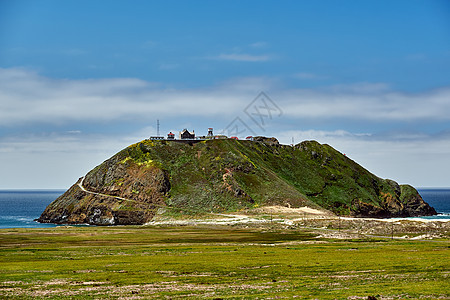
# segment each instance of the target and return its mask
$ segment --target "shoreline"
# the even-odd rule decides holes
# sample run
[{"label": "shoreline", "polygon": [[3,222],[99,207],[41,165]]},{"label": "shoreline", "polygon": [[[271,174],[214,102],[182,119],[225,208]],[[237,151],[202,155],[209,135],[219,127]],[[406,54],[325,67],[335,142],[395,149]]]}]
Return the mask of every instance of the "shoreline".
[{"label": "shoreline", "polygon": [[422,217],[407,217],[399,218],[401,217],[393,218],[379,218],[381,219],[375,218],[368,218],[362,217],[364,218],[350,217],[341,217],[341,219],[346,219],[350,220],[359,219],[363,219],[369,221],[381,221],[388,222],[409,221],[422,222],[426,223],[433,222],[449,222],[450,218],[446,219],[440,218],[431,218],[435,216],[430,216],[430,218]]},{"label": "shoreline", "polygon": [[162,215],[158,215],[150,222],[143,225],[145,227],[200,226],[220,226],[236,228],[258,228],[262,230],[277,230],[286,231],[309,230],[316,233],[320,237],[336,239],[384,238],[410,240],[450,239],[450,219],[395,218],[385,219],[369,218],[341,217],[331,214],[327,211],[321,211],[306,207],[300,208],[292,208],[273,206],[256,209],[245,213],[225,214],[217,214],[213,217],[209,217],[186,219],[177,219]]},{"label": "shoreline", "polygon": [[[243,226],[251,224],[264,226],[268,224],[275,223],[279,225],[290,226],[296,225],[297,226],[306,221],[313,222],[323,222],[328,221],[333,222],[382,223],[390,224],[393,223],[410,222],[418,224],[450,224],[450,216],[446,213],[440,213],[435,216],[392,218],[349,217],[339,217],[326,210],[307,207],[292,208],[281,206],[267,206],[246,211],[225,214],[215,213],[209,213],[203,216],[181,217],[180,218],[167,216],[162,211],[154,217],[152,221],[139,226],[187,226],[206,225]],[[35,228],[51,228],[59,226],[95,226],[87,224],[66,224],[44,223],[37,222],[33,217],[33,222],[30,222],[32,218],[17,217],[17,223],[21,223],[21,218],[27,222],[20,224],[16,224],[6,227],[1,227],[0,229],[5,229],[26,228],[30,229]],[[1,224],[3,226],[7,224]]]},{"label": "shoreline", "polygon": [[306,231],[316,235],[315,239],[354,240],[378,239],[407,240],[439,240],[450,241],[450,222],[440,220],[426,220],[401,218],[393,219],[351,218],[344,217],[311,215],[307,216],[285,218],[280,216],[268,215],[257,216],[239,215],[222,215],[215,218],[176,219],[165,216],[159,216],[158,220],[154,220],[143,225],[111,225],[107,226],[66,224],[53,224],[47,227],[20,227],[0,228],[0,234],[6,234],[14,232],[28,232],[66,229],[87,228],[97,228],[101,230],[112,230],[119,228],[133,228],[145,230],[172,228],[202,228],[210,230],[221,228],[232,230],[254,230],[264,232],[299,232]]}]

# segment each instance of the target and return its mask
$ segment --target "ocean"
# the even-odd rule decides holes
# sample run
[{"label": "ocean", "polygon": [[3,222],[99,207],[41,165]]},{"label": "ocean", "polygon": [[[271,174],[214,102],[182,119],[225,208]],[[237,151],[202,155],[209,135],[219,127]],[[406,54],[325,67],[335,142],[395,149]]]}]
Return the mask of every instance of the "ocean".
[{"label": "ocean", "polygon": [[437,216],[419,217],[425,219],[450,219],[450,188],[445,189],[418,189],[419,192],[423,199],[437,211],[438,215]]},{"label": "ocean", "polygon": [[0,228],[34,228],[55,227],[55,224],[43,224],[33,221],[39,217],[46,207],[50,203],[65,192],[64,190],[0,190]]},{"label": "ocean", "polygon": [[[39,217],[46,207],[50,203],[65,192],[64,190],[0,190],[0,228],[42,228],[59,226],[54,224],[43,224],[33,221]],[[425,217],[420,217],[426,219],[450,219],[450,188],[448,189],[419,189],[419,192],[425,201],[435,208],[439,214],[437,216]]]}]

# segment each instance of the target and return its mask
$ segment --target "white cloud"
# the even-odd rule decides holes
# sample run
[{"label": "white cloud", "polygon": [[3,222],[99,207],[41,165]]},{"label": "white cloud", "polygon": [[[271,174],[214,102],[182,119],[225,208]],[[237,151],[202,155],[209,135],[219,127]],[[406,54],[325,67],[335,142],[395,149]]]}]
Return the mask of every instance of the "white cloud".
[{"label": "white cloud", "polygon": [[233,53],[229,54],[221,54],[213,58],[217,60],[233,61],[250,62],[263,62],[268,61],[272,58],[268,55],[255,55],[239,53]]},{"label": "white cloud", "polygon": [[79,152],[93,153],[100,152],[104,152],[108,149],[116,152],[132,143],[147,137],[152,133],[157,131],[150,127],[142,130],[125,135],[89,134],[85,134],[78,130],[74,130],[63,132],[39,133],[33,133],[17,136],[0,137],[0,153],[7,153],[11,152],[24,153],[69,153],[74,151]]},{"label": "white cloud", "polygon": [[263,48],[267,46],[268,44],[267,42],[259,41],[261,42],[256,42],[249,45],[250,47],[255,48]]},{"label": "white cloud", "polygon": [[387,83],[357,82],[359,83],[345,84],[337,84],[324,88],[325,91],[336,93],[340,93],[363,94],[378,94],[390,91],[390,87]]},{"label": "white cloud", "polygon": [[443,88],[421,93],[404,93],[392,90],[385,83],[362,83],[350,85],[338,85],[314,90],[310,89],[278,89],[279,81],[271,78],[236,78],[208,88],[188,89],[171,89],[157,83],[131,78],[121,78],[77,80],[51,79],[25,69],[0,69],[0,126],[13,126],[19,124],[45,123],[50,124],[67,124],[74,121],[103,122],[154,117],[221,117],[229,119],[238,115],[254,98],[260,91],[266,91],[283,111],[285,116],[291,119],[314,120],[335,120],[344,119],[357,122],[368,121],[381,123],[387,122],[450,121],[450,88]]},{"label": "white cloud", "polygon": [[0,172],[0,189],[18,189],[67,188],[74,183],[80,177],[105,160],[129,145],[155,134],[157,130],[152,127],[148,127],[128,134],[101,135],[97,134],[84,134],[77,130],[64,133],[31,134],[13,137],[0,138],[0,164],[2,168]]},{"label": "white cloud", "polygon": [[344,118],[348,120],[369,120],[374,122],[397,121],[402,121],[436,120],[446,121],[450,120],[450,88],[444,88],[416,94],[398,92],[390,90],[385,84],[357,84],[359,85],[337,86],[320,90],[289,90],[280,92],[277,99],[283,99],[282,106],[288,116],[297,118],[310,119],[321,119],[326,120]]},{"label": "white cloud", "polygon": [[326,131],[324,130],[304,130],[306,131],[298,130],[288,130],[283,132],[279,134],[279,141],[286,141],[286,143],[291,143],[290,137],[294,137],[297,143],[304,140],[316,140],[322,143],[327,143],[326,141],[331,139],[340,138],[347,138],[358,137],[371,136],[371,133],[351,133],[347,131],[343,130]]},{"label": "white cloud", "polygon": [[151,116],[192,116],[233,115],[243,107],[239,103],[251,101],[260,90],[267,86],[268,79],[252,79],[232,80],[223,85],[218,85],[212,88],[202,89],[187,89],[183,90],[169,89],[156,83],[147,82],[139,79],[127,78],[80,80],[56,80],[41,76],[33,72],[22,69],[0,69],[0,126],[12,126],[18,124],[31,124],[37,122],[58,124],[79,121],[99,122],[141,118],[147,118]]},{"label": "white cloud", "polygon": [[335,120],[383,122],[390,121],[398,122],[431,121],[450,121],[450,88],[443,88],[421,93],[404,93],[391,90],[385,83],[363,83],[348,85],[338,85],[314,90],[310,89],[278,89],[279,81],[269,78],[236,78],[208,88],[188,89],[170,89],[160,84],[132,78],[123,78],[76,80],[52,79],[24,69],[0,69],[0,126],[13,126],[17,124],[31,124],[36,122],[57,124],[78,121],[100,122],[142,118],[153,116],[194,116],[201,117],[222,116],[228,118],[236,116],[261,91],[266,91],[281,108],[287,117],[305,120]]}]

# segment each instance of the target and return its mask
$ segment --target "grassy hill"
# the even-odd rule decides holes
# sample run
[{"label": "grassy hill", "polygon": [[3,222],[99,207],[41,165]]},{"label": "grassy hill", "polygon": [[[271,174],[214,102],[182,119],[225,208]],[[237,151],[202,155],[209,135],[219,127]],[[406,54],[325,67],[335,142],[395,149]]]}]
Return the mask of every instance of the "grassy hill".
[{"label": "grassy hill", "polygon": [[[42,222],[106,224],[142,224],[150,220],[157,213],[184,215],[238,211],[269,205],[279,205],[291,207],[309,206],[313,208],[329,210],[340,215],[381,217],[431,215],[437,213],[420,196],[413,187],[406,185],[399,186],[395,181],[379,178],[328,145],[322,145],[314,141],[305,141],[293,147],[279,144],[275,139],[259,138],[260,142],[233,140],[207,140],[192,145],[171,141],[154,141],[146,140],[129,146],[95,168],[57,200],[50,204],[38,220]],[[88,193],[79,188],[81,183]]]}]

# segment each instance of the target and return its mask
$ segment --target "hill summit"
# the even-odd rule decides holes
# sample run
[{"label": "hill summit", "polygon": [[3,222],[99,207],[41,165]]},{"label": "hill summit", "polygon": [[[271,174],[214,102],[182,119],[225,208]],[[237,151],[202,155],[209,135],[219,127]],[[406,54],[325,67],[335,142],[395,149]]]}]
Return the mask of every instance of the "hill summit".
[{"label": "hill summit", "polygon": [[229,139],[207,140],[192,144],[163,140],[145,140],[127,147],[92,170],[46,208],[37,221],[45,223],[84,223],[100,225],[119,224],[143,224],[150,221],[157,214],[193,215],[207,213],[218,213],[252,209],[263,206],[278,205],[295,208],[306,206],[316,209],[328,210],[338,215],[362,217],[403,217],[433,215],[437,212],[426,203],[412,186],[398,184],[392,180],[379,178],[330,146],[313,141],[304,141],[294,146],[282,145],[274,138],[255,137],[253,141]]}]

